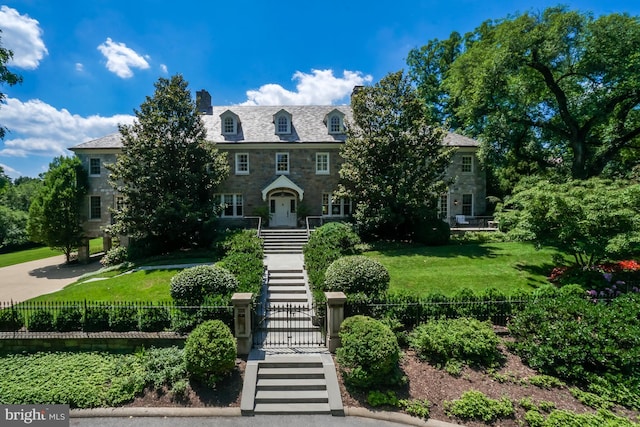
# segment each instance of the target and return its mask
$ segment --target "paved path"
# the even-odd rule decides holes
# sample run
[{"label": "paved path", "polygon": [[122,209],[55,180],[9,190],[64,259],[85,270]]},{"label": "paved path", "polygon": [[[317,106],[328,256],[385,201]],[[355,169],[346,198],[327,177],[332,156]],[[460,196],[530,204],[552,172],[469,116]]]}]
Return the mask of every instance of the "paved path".
[{"label": "paved path", "polygon": [[74,282],[83,274],[96,271],[103,266],[97,261],[86,264],[76,264],[66,265],[64,255],[42,259],[0,268],[0,303],[13,301],[15,303],[57,291]]}]

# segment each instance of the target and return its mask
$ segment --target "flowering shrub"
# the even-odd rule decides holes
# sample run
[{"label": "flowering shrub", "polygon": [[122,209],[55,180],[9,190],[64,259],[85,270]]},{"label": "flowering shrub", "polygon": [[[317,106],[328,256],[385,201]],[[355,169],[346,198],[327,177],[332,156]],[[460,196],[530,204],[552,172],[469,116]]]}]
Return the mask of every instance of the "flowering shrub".
[{"label": "flowering shrub", "polygon": [[635,260],[623,260],[623,261],[603,263],[594,266],[590,268],[585,268],[577,266],[568,267],[564,266],[555,267],[550,274],[548,278],[550,282],[563,286],[570,284],[578,284],[588,291],[589,296],[595,298],[613,298],[628,292],[640,292],[640,263]]}]

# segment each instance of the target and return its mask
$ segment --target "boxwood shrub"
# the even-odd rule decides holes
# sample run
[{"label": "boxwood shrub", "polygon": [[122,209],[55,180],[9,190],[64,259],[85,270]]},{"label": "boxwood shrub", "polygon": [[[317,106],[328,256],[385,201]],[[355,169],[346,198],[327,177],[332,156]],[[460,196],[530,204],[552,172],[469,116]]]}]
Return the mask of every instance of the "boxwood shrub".
[{"label": "boxwood shrub", "polygon": [[24,326],[24,318],[22,314],[18,311],[12,307],[9,307],[4,309],[0,310],[0,331],[16,331]]},{"label": "boxwood shrub", "polygon": [[109,327],[111,331],[118,332],[137,331],[139,326],[139,317],[137,308],[129,306],[116,306],[111,309],[109,315]]},{"label": "boxwood shrub", "polygon": [[141,310],[140,321],[140,330],[144,332],[160,332],[170,327],[171,325],[171,320],[169,311],[164,307],[149,307]]},{"label": "boxwood shrub", "polygon": [[83,330],[88,332],[109,331],[109,309],[106,307],[100,307],[91,307],[86,309],[85,313]]},{"label": "boxwood shrub", "polygon": [[366,390],[381,388],[386,386],[399,384],[403,377],[399,366],[400,350],[397,340],[392,330],[381,322],[367,316],[357,315],[343,320],[339,334],[342,346],[337,349],[336,357],[346,384],[355,388]]},{"label": "boxwood shrub", "polygon": [[355,255],[360,253],[359,246],[361,242],[360,238],[349,224],[338,222],[330,222],[314,230],[311,234],[308,242],[303,249],[305,263],[310,283],[315,290],[323,291],[326,270],[332,262],[344,256],[351,255]]},{"label": "boxwood shrub", "polygon": [[215,383],[234,369],[237,355],[237,348],[235,339],[229,327],[219,320],[210,320],[199,325],[190,333],[185,342],[184,355],[187,371],[192,378],[210,385]]},{"label": "boxwood shrub", "polygon": [[326,271],[324,287],[325,291],[341,291],[348,295],[360,293],[370,296],[376,296],[384,293],[388,290],[390,278],[388,271],[381,263],[376,260],[360,255],[339,258],[329,265]]},{"label": "boxwood shrub", "polygon": [[62,308],[58,313],[56,317],[54,326],[56,331],[60,332],[64,332],[77,331],[82,330],[82,312],[79,306],[68,306]]},{"label": "boxwood shrub", "polygon": [[419,357],[441,367],[467,365],[478,367],[492,367],[497,365],[503,360],[503,356],[498,347],[500,340],[489,323],[470,318],[457,318],[453,319],[444,319],[429,321],[418,326],[409,334],[409,346],[414,349]]},{"label": "boxwood shrub", "polygon": [[50,332],[55,330],[54,319],[53,313],[51,311],[43,309],[39,309],[34,312],[28,319],[27,330],[35,332]]},{"label": "boxwood shrub", "polygon": [[217,295],[230,296],[238,287],[238,282],[234,275],[228,270],[217,266],[203,265],[184,269],[171,278],[170,291],[171,295],[178,305],[193,306],[200,306],[208,295]]},{"label": "boxwood shrub", "polygon": [[232,232],[224,239],[220,245],[224,255],[220,262],[217,265],[230,271],[238,279],[238,287],[236,292],[250,292],[258,295],[261,290],[264,273],[264,260],[263,241],[256,234],[254,230],[241,230]]}]

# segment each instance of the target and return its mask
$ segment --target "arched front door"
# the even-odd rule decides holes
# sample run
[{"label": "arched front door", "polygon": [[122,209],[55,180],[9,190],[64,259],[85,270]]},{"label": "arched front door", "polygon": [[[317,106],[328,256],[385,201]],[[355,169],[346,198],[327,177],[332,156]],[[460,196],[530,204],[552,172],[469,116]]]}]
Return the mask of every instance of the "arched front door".
[{"label": "arched front door", "polygon": [[273,227],[296,227],[297,221],[297,216],[296,212],[297,204],[297,198],[295,194],[287,191],[281,191],[272,194],[269,199],[270,211],[271,216],[269,224]]}]

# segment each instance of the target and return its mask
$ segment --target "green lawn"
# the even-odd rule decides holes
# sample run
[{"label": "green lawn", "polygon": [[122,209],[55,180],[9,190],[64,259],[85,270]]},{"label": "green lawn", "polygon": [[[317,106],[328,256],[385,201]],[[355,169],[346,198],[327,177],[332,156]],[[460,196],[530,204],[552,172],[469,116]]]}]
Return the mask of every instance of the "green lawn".
[{"label": "green lawn", "polygon": [[57,292],[35,298],[29,301],[81,301],[85,300],[96,301],[158,302],[171,300],[170,293],[170,279],[180,270],[176,269],[140,271],[123,274],[117,270],[106,273],[100,273],[81,281],[72,284]]},{"label": "green lawn", "polygon": [[[62,255],[62,251],[53,250],[47,247],[39,247],[35,248],[27,249],[6,253],[0,254],[0,268],[26,262],[38,260],[60,255]],[[93,254],[102,252],[103,248],[103,238],[98,238],[90,240],[90,253]]]},{"label": "green lawn", "polygon": [[531,244],[509,242],[507,243],[455,244],[437,247],[429,247],[393,244],[379,245],[364,255],[377,259],[388,269],[391,277],[390,290],[396,292],[423,295],[436,292],[446,295],[451,295],[463,288],[468,288],[477,293],[489,287],[496,288],[507,294],[511,294],[518,290],[531,291],[544,284],[548,284],[546,277],[553,267],[551,255],[557,252],[550,249],[536,250]]}]

